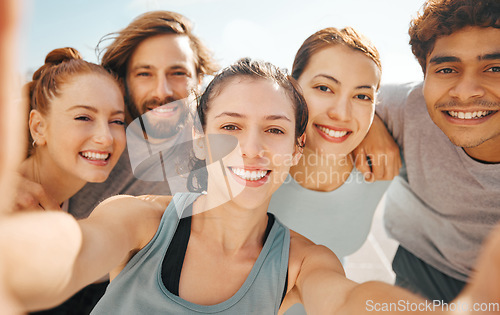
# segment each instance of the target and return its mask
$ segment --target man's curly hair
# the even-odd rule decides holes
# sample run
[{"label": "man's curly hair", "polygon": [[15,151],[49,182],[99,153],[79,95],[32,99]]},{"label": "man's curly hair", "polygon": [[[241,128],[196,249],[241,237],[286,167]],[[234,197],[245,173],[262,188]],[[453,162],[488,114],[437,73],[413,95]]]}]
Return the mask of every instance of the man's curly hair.
[{"label": "man's curly hair", "polygon": [[411,21],[409,31],[411,49],[420,64],[424,73],[426,72],[426,58],[432,52],[435,42],[439,37],[451,35],[453,33],[469,26],[500,28],[500,0],[428,0],[424,5],[421,13]]}]

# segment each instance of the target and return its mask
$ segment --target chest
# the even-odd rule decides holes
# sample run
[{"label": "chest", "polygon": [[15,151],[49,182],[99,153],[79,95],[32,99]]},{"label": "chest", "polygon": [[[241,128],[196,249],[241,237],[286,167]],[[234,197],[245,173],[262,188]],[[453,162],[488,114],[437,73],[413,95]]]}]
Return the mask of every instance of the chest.
[{"label": "chest", "polygon": [[202,305],[212,305],[220,303],[227,300],[234,295],[242,287],[249,275],[259,254],[259,249],[251,250],[232,256],[224,255],[221,250],[202,241],[197,237],[192,235],[189,241],[189,245],[185,256],[179,281],[179,296],[185,300],[194,303]]}]

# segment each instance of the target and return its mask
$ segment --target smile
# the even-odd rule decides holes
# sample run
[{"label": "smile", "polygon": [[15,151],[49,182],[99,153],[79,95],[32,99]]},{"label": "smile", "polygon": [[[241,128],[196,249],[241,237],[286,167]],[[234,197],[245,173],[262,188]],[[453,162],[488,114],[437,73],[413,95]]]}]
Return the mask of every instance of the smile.
[{"label": "smile", "polygon": [[321,137],[327,141],[333,143],[341,143],[348,139],[353,132],[350,130],[346,128],[330,128],[322,125],[314,124],[314,126]]},{"label": "smile", "polygon": [[350,132],[348,131],[340,131],[332,130],[322,126],[318,125],[317,124],[318,129],[319,129],[323,132],[331,137],[338,138],[340,138],[345,136]]},{"label": "smile", "polygon": [[86,151],[78,153],[81,155],[79,156],[81,156],[88,160],[95,161],[105,161],[109,159],[110,155],[110,153],[101,153]]},{"label": "smile", "polygon": [[448,115],[454,118],[469,120],[470,119],[479,119],[490,115],[497,111],[479,111],[469,112],[445,111]]},{"label": "smile", "polygon": [[153,115],[156,116],[160,117],[165,118],[171,117],[175,115],[179,107],[178,104],[173,103],[175,104],[163,105],[156,107],[148,107],[149,112]]},{"label": "smile", "polygon": [[236,168],[230,167],[232,168],[229,168],[231,172],[240,178],[246,181],[256,181],[260,180],[266,176],[271,171],[267,170],[251,170],[253,171],[242,169],[244,168]]},{"label": "smile", "polygon": [[170,113],[176,110],[177,108],[177,106],[171,107],[163,106],[159,106],[161,107],[157,107],[151,110],[155,111],[153,112],[162,113]]}]

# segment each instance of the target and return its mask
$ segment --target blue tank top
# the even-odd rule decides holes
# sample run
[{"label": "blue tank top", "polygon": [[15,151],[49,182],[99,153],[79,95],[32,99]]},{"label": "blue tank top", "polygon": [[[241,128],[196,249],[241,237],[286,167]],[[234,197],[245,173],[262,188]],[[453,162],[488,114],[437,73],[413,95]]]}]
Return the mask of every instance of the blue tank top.
[{"label": "blue tank top", "polygon": [[237,292],[226,301],[213,305],[201,305],[189,302],[170,292],[165,288],[161,275],[163,259],[178,225],[182,212],[198,198],[199,194],[188,193],[176,194],[165,211],[158,229],[152,240],[129,261],[125,267],[109,285],[104,295],[93,310],[92,314],[229,314],[276,314],[280,306],[287,273],[290,241],[289,229],[282,224],[276,219],[264,245],[246,280]]}]

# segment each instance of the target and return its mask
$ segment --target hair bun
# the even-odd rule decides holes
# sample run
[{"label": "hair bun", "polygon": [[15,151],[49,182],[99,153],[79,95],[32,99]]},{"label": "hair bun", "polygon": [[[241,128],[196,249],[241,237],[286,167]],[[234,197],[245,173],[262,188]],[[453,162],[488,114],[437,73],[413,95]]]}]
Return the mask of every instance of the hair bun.
[{"label": "hair bun", "polygon": [[35,81],[39,80],[42,74],[48,69],[54,66],[56,66],[64,62],[67,62],[72,60],[83,59],[79,52],[75,49],[70,47],[66,47],[62,48],[55,49],[48,53],[45,59],[45,64],[35,71],[32,77],[32,80]]},{"label": "hair bun", "polygon": [[80,53],[75,49],[70,47],[67,47],[63,48],[55,49],[48,53],[45,60],[45,64],[50,65],[57,65],[64,62],[69,61],[73,59],[82,59],[82,57]]}]

